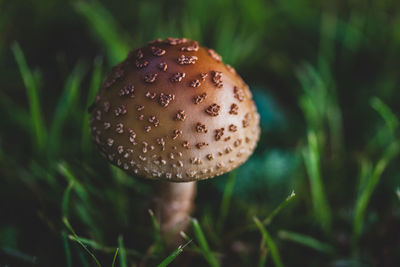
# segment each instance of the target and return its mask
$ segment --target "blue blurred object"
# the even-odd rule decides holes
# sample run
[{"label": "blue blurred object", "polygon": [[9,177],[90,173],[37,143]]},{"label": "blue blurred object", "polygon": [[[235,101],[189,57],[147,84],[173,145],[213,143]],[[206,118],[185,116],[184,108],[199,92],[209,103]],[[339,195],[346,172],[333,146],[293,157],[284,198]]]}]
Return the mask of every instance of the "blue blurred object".
[{"label": "blue blurred object", "polygon": [[285,129],[287,125],[287,120],[282,109],[274,99],[272,95],[267,88],[259,86],[251,86],[251,90],[253,94],[253,98],[254,100],[261,118],[260,119],[260,124],[262,131],[281,131]]},{"label": "blue blurred object", "polygon": [[254,155],[243,165],[237,170],[237,177],[235,187],[235,193],[238,197],[247,199],[248,201],[265,202],[278,201],[283,195],[287,195],[293,189],[292,180],[293,175],[298,168],[300,162],[298,156],[293,152],[277,149],[263,151],[265,152],[260,155]]},{"label": "blue blurred object", "polygon": [[[249,160],[237,170],[237,177],[235,184],[234,193],[237,197],[256,202],[266,202],[277,201],[293,189],[293,186],[289,186],[292,175],[299,165],[299,160],[295,152],[281,149],[265,150],[260,154],[253,154]],[[260,126],[262,131],[270,133],[285,131],[287,124],[287,120],[282,109],[265,87],[252,86],[251,88],[258,111],[260,114]],[[215,179],[218,187],[222,192],[224,190],[226,179]]]}]

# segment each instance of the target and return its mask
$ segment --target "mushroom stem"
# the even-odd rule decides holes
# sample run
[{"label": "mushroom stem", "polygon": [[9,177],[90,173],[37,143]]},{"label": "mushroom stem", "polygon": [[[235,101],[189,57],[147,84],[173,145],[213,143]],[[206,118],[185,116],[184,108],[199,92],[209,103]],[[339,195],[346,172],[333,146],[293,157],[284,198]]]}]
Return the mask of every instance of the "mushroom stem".
[{"label": "mushroom stem", "polygon": [[157,197],[155,200],[155,212],[160,224],[161,233],[168,247],[174,247],[181,244],[183,240],[180,236],[180,232],[186,229],[189,223],[189,218],[194,206],[194,200],[196,193],[196,182],[173,183],[169,182],[159,182],[157,185]]}]

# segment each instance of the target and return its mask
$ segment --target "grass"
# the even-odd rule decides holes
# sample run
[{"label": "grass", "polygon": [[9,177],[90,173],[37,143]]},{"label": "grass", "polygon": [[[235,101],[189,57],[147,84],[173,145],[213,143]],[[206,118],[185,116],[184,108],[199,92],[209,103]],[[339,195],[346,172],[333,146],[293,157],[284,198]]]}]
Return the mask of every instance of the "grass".
[{"label": "grass", "polygon": [[100,43],[105,45],[108,52],[108,58],[111,64],[116,64],[124,59],[130,50],[130,48],[127,41],[123,40],[121,36],[121,31],[117,23],[114,18],[98,1],[94,1],[88,2],[79,1],[74,4],[75,10],[86,20],[94,34],[97,38]]},{"label": "grass", "polygon": [[314,238],[307,235],[297,233],[289,231],[281,230],[278,233],[278,237],[283,240],[287,240],[310,248],[316,251],[323,253],[330,254],[334,253],[334,249],[332,245],[322,242]]},{"label": "grass", "polygon": [[126,252],[125,247],[123,241],[123,237],[121,236],[119,236],[118,240],[118,244],[120,251],[119,256],[120,262],[120,266],[123,267],[127,267],[128,265],[127,255]]},{"label": "grass", "polygon": [[[355,209],[353,225],[353,242],[357,243],[362,233],[363,224],[365,219],[365,215],[368,204],[370,201],[371,197],[381,178],[383,173],[387,167],[387,166],[394,158],[398,156],[400,151],[398,143],[393,143],[385,150],[384,154],[380,160],[373,166],[372,171],[363,174],[361,179],[364,183],[363,188],[359,194],[356,201],[355,205]],[[353,245],[356,247],[356,244]]]},{"label": "grass", "polygon": [[196,236],[196,241],[198,242],[200,250],[206,260],[210,266],[215,267],[221,266],[220,265],[218,261],[212,251],[211,251],[202,229],[197,220],[198,219],[193,218],[191,219],[191,223],[193,230],[195,238]]},{"label": "grass", "polygon": [[290,195],[281,203],[262,221],[263,225],[269,225],[277,214],[289,204],[294,199],[296,195],[294,191],[292,191]]},{"label": "grass", "polygon": [[[383,154],[379,160],[367,171],[361,171],[360,184],[361,189],[356,199],[354,216],[353,227],[353,249],[357,251],[357,243],[362,233],[366,210],[373,193],[377,186],[388,164],[399,155],[400,149],[398,141],[396,137],[398,129],[399,121],[387,105],[382,102],[379,98],[375,97],[371,99],[371,105],[380,115],[383,119],[387,127],[390,131],[391,137],[393,140],[383,152]],[[365,166],[362,170],[366,170]],[[363,162],[364,165],[367,163]]]},{"label": "grass", "polygon": [[18,43],[14,42],[11,47],[20,72],[26,88],[26,92],[28,99],[30,115],[30,119],[32,126],[32,137],[34,138],[32,142],[36,147],[39,153],[43,152],[45,144],[46,135],[46,131],[43,117],[40,102],[39,89],[37,88],[37,84],[31,71],[28,66],[23,53]]},{"label": "grass", "polygon": [[68,240],[68,236],[66,232],[67,231],[62,231],[61,233],[63,240],[65,255],[65,263],[67,267],[71,267],[72,266],[71,251],[70,246]]},{"label": "grass", "polygon": [[[0,265],[19,266],[167,266],[183,262],[188,266],[287,266],[299,265],[322,266],[328,263],[334,266],[395,266],[400,260],[397,227],[400,221],[399,116],[398,63],[400,39],[398,32],[400,12],[394,0],[383,2],[321,5],[314,1],[188,1],[173,5],[163,0],[126,2],[123,9],[109,1],[54,1],[50,4],[45,1],[26,3],[0,1],[4,16],[0,16],[0,88],[0,194],[2,217],[0,224]],[[238,170],[219,178],[199,183],[195,211],[189,228],[181,234],[186,243],[172,251],[165,249],[156,218],[146,205],[154,189],[146,182],[130,176],[100,158],[91,141],[87,110],[106,74],[113,65],[124,59],[128,52],[154,38],[172,35],[194,38],[219,52],[227,63],[232,64],[257,95],[269,99],[278,109],[273,112],[281,113],[284,127],[275,127],[264,113],[272,107],[260,106],[262,134],[256,153]],[[288,155],[305,165],[270,160],[266,155],[271,151]]]},{"label": "grass", "polygon": [[223,227],[225,223],[225,221],[229,211],[229,208],[233,193],[235,182],[236,176],[236,172],[232,171],[229,175],[224,191],[221,203],[219,219],[218,217],[216,224],[216,228],[218,232],[221,232]]},{"label": "grass", "polygon": [[308,135],[308,148],[303,149],[303,156],[305,163],[306,169],[309,177],[312,200],[313,205],[315,214],[318,221],[320,225],[324,231],[329,232],[331,228],[331,213],[330,208],[327,201],[324,186],[322,181],[322,177],[320,169],[320,155],[317,138],[315,132],[310,132]]},{"label": "grass", "polygon": [[380,99],[376,97],[373,97],[370,101],[372,108],[374,108],[379,114],[385,122],[386,126],[390,129],[392,135],[395,137],[398,129],[399,123],[399,119],[385,103]]},{"label": "grass", "polygon": [[98,259],[81,240],[76,234],[69,222],[67,218],[63,217],[63,222],[66,227],[66,228],[73,234],[69,236],[70,239],[78,243],[90,256],[96,264],[96,265],[100,267],[101,265]]},{"label": "grass", "polygon": [[115,267],[115,265],[117,258],[119,250],[119,248],[117,248],[115,252],[112,264],[112,267]]},{"label": "grass", "polygon": [[165,267],[169,265],[177,256],[181,254],[186,246],[190,244],[191,241],[188,241],[187,243],[181,246],[180,246],[176,249],[166,258],[158,265],[156,266],[161,267]]},{"label": "grass", "polygon": [[154,212],[151,210],[149,210],[149,214],[151,218],[153,229],[154,243],[152,251],[154,253],[160,253],[163,249],[164,244],[161,236],[161,232],[159,224],[156,218],[155,217]]},{"label": "grass", "polygon": [[257,217],[254,217],[253,219],[255,223],[262,235],[263,240],[266,244],[269,250],[273,261],[275,266],[278,267],[283,267],[283,262],[282,264],[281,258],[279,254],[277,246],[275,242],[271,237],[269,233],[261,222]]},{"label": "grass", "polygon": [[[93,62],[93,69],[91,78],[90,85],[86,102],[85,108],[89,108],[89,106],[93,103],[98,89],[102,80],[101,74],[102,74],[103,61],[103,57],[96,57]],[[82,120],[82,133],[81,144],[82,152],[86,153],[89,149],[90,145],[89,116],[89,112],[84,112],[84,116]]]}]

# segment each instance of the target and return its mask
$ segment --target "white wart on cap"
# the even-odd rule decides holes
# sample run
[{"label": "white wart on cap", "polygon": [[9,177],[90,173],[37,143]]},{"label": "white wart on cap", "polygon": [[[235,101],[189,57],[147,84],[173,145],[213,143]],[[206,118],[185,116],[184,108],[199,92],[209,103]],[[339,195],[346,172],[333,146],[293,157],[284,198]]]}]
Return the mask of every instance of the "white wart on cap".
[{"label": "white wart on cap", "polygon": [[222,63],[221,58],[214,50],[200,47],[196,41],[184,39],[167,38],[166,40],[156,40],[141,48],[130,53],[125,61],[113,68],[101,88],[95,102],[90,108],[91,116],[90,123],[91,131],[94,141],[105,156],[114,164],[133,175],[145,178],[183,182],[199,180],[213,177],[228,172],[246,161],[253,151],[259,138],[259,117],[249,89],[233,68]]}]

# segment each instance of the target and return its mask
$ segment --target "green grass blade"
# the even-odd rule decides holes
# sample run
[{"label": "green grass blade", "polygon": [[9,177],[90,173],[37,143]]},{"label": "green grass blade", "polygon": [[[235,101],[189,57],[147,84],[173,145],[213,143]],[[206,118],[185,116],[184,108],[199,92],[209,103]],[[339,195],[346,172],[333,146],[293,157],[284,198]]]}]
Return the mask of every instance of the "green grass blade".
[{"label": "green grass blade", "polygon": [[[194,243],[193,242],[190,249],[193,251],[194,251],[199,254],[202,254],[202,250]],[[188,242],[193,240],[185,233],[186,232],[181,231],[180,233],[181,237],[187,241]]]},{"label": "green grass blade", "polygon": [[74,181],[72,180],[71,180],[68,185],[68,186],[65,191],[63,195],[62,202],[62,212],[63,216],[68,218],[69,217],[68,215],[69,199],[70,193],[74,185]]},{"label": "green grass blade", "polygon": [[292,191],[292,192],[284,201],[280,203],[280,205],[273,210],[268,217],[266,217],[263,221],[263,225],[269,225],[272,221],[274,217],[294,199],[296,195],[294,191]]},{"label": "green grass blade", "polygon": [[400,200],[400,188],[399,186],[396,190],[396,194],[399,200]]},{"label": "green grass blade", "polygon": [[210,266],[215,267],[219,266],[218,260],[216,258],[210,249],[206,239],[202,230],[196,218],[191,218],[191,224],[193,228],[194,234],[199,245],[201,249],[203,255],[206,260],[209,264]]},{"label": "green grass blade", "polygon": [[380,115],[384,120],[387,125],[391,131],[394,136],[395,132],[399,125],[399,120],[395,114],[392,111],[383,101],[376,97],[373,97],[370,101],[371,105]]},{"label": "green grass blade", "polygon": [[125,35],[121,33],[121,30],[117,22],[114,18],[104,6],[98,1],[92,1],[88,2],[82,1],[78,1],[73,4],[75,9],[81,16],[85,18],[89,25],[90,30],[92,31],[99,42],[107,51],[109,62],[113,65],[118,63],[124,59],[128,53],[130,49],[128,42],[120,37]]},{"label": "green grass blade", "polygon": [[264,241],[264,238],[262,238],[260,242],[260,254],[258,267],[262,267],[266,266],[266,264],[268,252],[266,245]]},{"label": "green grass blade", "polygon": [[185,247],[191,243],[191,240],[185,244],[180,246],[176,249],[166,258],[157,266],[160,267],[165,267],[169,265],[176,257],[182,253]]},{"label": "green grass blade", "polygon": [[155,216],[153,211],[149,209],[148,211],[151,218],[153,228],[154,242],[154,253],[156,253],[157,254],[162,252],[163,248],[163,242],[161,234],[160,226]]},{"label": "green grass blade", "polygon": [[354,246],[361,234],[366,210],[367,207],[374,190],[376,187],[385,169],[392,159],[398,155],[400,150],[398,143],[392,143],[386,150],[384,155],[377,163],[373,169],[371,176],[369,177],[363,190],[356,200],[354,216],[353,227],[353,238]]},{"label": "green grass blade", "polygon": [[67,234],[63,229],[62,233],[62,237],[64,246],[66,261],[66,266],[68,267],[72,267],[72,263],[71,252],[70,247],[68,241]]},{"label": "green grass blade", "polygon": [[50,130],[50,154],[52,155],[58,150],[62,140],[61,130],[67,119],[70,114],[74,111],[73,107],[77,105],[79,88],[85,73],[85,67],[82,62],[78,62],[73,70],[67,80],[63,91],[55,110]]},{"label": "green grass blade", "polygon": [[[107,250],[104,250],[104,246],[103,246],[95,241],[93,240],[88,239],[83,237],[74,237],[78,240],[87,246],[88,246],[96,250],[101,250],[107,252]],[[116,250],[113,247],[112,251]]]},{"label": "green grass blade", "polygon": [[[364,218],[367,207],[371,197],[383,173],[387,166],[394,157],[398,156],[400,149],[398,142],[392,142],[386,150],[382,158],[375,165],[369,175],[366,173],[360,177],[363,179],[359,182],[362,186],[355,205],[353,224],[353,247],[355,247],[362,232]],[[394,136],[399,124],[399,120],[389,107],[378,98],[375,97],[371,99],[371,106],[380,114],[391,131]]]},{"label": "green grass blade", "polygon": [[271,254],[271,257],[276,267],[283,267],[283,266],[277,247],[274,241],[271,237],[262,223],[257,217],[254,217],[253,219],[261,234],[268,247]]},{"label": "green grass blade", "polygon": [[199,222],[202,226],[203,231],[207,232],[208,242],[216,245],[220,245],[221,241],[221,234],[217,233],[216,229],[216,220],[218,223],[218,220],[214,219],[213,212],[211,208],[212,207],[208,207],[203,210],[203,215],[201,218],[201,222]]},{"label": "green grass blade", "polygon": [[91,81],[88,93],[87,98],[85,109],[83,112],[84,115],[82,123],[82,132],[81,147],[83,152],[87,152],[91,143],[90,137],[89,120],[90,113],[86,110],[93,102],[101,83],[102,79],[101,74],[102,76],[102,69],[103,61],[102,57],[95,57],[93,64],[93,69]]},{"label": "green grass blade", "polygon": [[89,193],[90,188],[87,184],[83,185],[77,178],[72,171],[68,164],[62,162],[57,165],[57,169],[60,174],[69,182],[73,181],[73,189],[76,194],[77,198],[77,205],[75,205],[75,211],[79,216],[81,221],[91,228],[91,230],[97,238],[101,239],[101,235],[102,233],[96,220],[94,217],[93,208],[94,205],[91,199],[90,192]]},{"label": "green grass blade", "polygon": [[33,75],[28,66],[23,53],[18,43],[14,42],[11,47],[25,85],[28,98],[32,127],[33,125],[34,138],[33,142],[36,148],[39,152],[43,152],[45,144],[46,136],[46,131],[43,117],[40,104],[40,99],[38,89]]},{"label": "green grass blade", "polygon": [[320,156],[317,137],[314,132],[310,131],[308,134],[308,148],[303,150],[303,156],[305,163],[307,173],[309,178],[310,184],[312,201],[315,213],[317,220],[321,226],[324,231],[329,232],[331,228],[331,210],[328,204],[323,184],[321,172],[320,168]]},{"label": "green grass blade", "polygon": [[69,166],[64,162],[57,164],[58,171],[67,179],[69,183],[73,183],[73,188],[77,195],[82,199],[84,203],[89,203],[89,197],[88,193],[85,188],[78,180],[72,172]]},{"label": "green grass blade", "polygon": [[118,240],[118,244],[120,253],[119,254],[120,266],[122,267],[126,267],[128,266],[128,262],[127,258],[126,251],[123,241],[123,237],[121,236],[119,236]]},{"label": "green grass blade", "polygon": [[364,189],[365,188],[371,174],[372,173],[373,165],[371,161],[365,158],[361,158],[360,163],[360,169],[358,177],[357,194],[357,195],[361,195],[361,193]]},{"label": "green grass blade", "polygon": [[[77,239],[84,244],[96,250],[101,251],[105,253],[115,253],[115,252],[117,248],[116,247],[106,246],[97,242],[93,240],[88,239],[83,237],[76,237],[76,239]],[[136,257],[139,258],[143,257],[143,255],[137,251],[132,249],[126,249],[125,247],[124,252],[127,255],[131,255]]]},{"label": "green grass blade", "polygon": [[[187,241],[193,240],[183,231],[180,232],[181,237]],[[196,246],[194,243],[193,246]]]},{"label": "green grass blade", "polygon": [[[277,214],[285,207],[295,199],[296,194],[295,194],[293,190],[292,193],[274,209],[262,222],[264,226],[265,226],[269,225]],[[249,224],[239,229],[235,230],[233,235],[236,236],[241,234],[249,230],[256,230],[258,226],[253,223],[249,223]]]},{"label": "green grass blade", "polygon": [[119,250],[119,248],[117,248],[114,255],[112,263],[112,267],[115,267],[116,260]]},{"label": "green grass blade", "polygon": [[75,241],[82,246],[82,247],[92,258],[95,262],[97,266],[101,267],[101,265],[96,256],[89,250],[87,246],[80,241],[77,235],[73,229],[71,225],[66,217],[63,217],[63,221],[64,225],[68,228],[67,229],[73,234],[69,236],[71,240]]},{"label": "green grass blade", "polygon": [[[313,131],[317,134],[319,141],[324,140],[328,134],[330,143],[327,145],[330,145],[334,153],[339,153],[342,148],[343,131],[341,110],[338,103],[336,90],[332,76],[332,72],[329,61],[328,63],[326,58],[320,58],[320,66],[318,71],[311,65],[307,63],[297,70],[297,75],[303,89],[304,93],[299,100],[299,104],[304,114],[309,129]],[[331,19],[327,16],[327,23]],[[322,141],[320,145],[324,145]]]},{"label": "green grass blade", "polygon": [[286,240],[294,242],[313,249],[319,252],[330,254],[334,253],[334,248],[330,245],[326,243],[320,241],[312,237],[303,234],[282,230],[278,232],[278,237],[284,240]]},{"label": "green grass blade", "polygon": [[1,112],[5,112],[3,113],[7,116],[5,117],[13,118],[12,123],[14,123],[19,127],[28,133],[31,133],[32,129],[32,120],[31,116],[24,108],[20,106],[16,103],[10,98],[6,95],[4,93],[0,92],[0,102]]},{"label": "green grass blade", "polygon": [[[193,242],[190,248],[190,250],[197,253],[201,255],[202,253],[201,247],[200,249],[199,246],[198,246]],[[190,238],[185,232],[182,231],[178,234],[180,234],[180,236],[188,242],[191,241],[192,241],[194,240]]]},{"label": "green grass blade", "polygon": [[322,78],[319,74],[314,67],[307,63],[297,70],[297,75],[303,89],[304,93],[300,98],[299,104],[303,112],[307,122],[308,127],[316,131],[321,131],[328,104],[328,94],[327,89],[324,82]]},{"label": "green grass blade", "polygon": [[218,217],[216,227],[217,227],[217,231],[219,234],[222,230],[224,226],[227,215],[229,211],[229,208],[234,189],[235,182],[236,176],[236,171],[233,171],[229,173],[229,175],[228,180],[227,180],[225,188],[222,199],[220,210],[220,216]]}]

